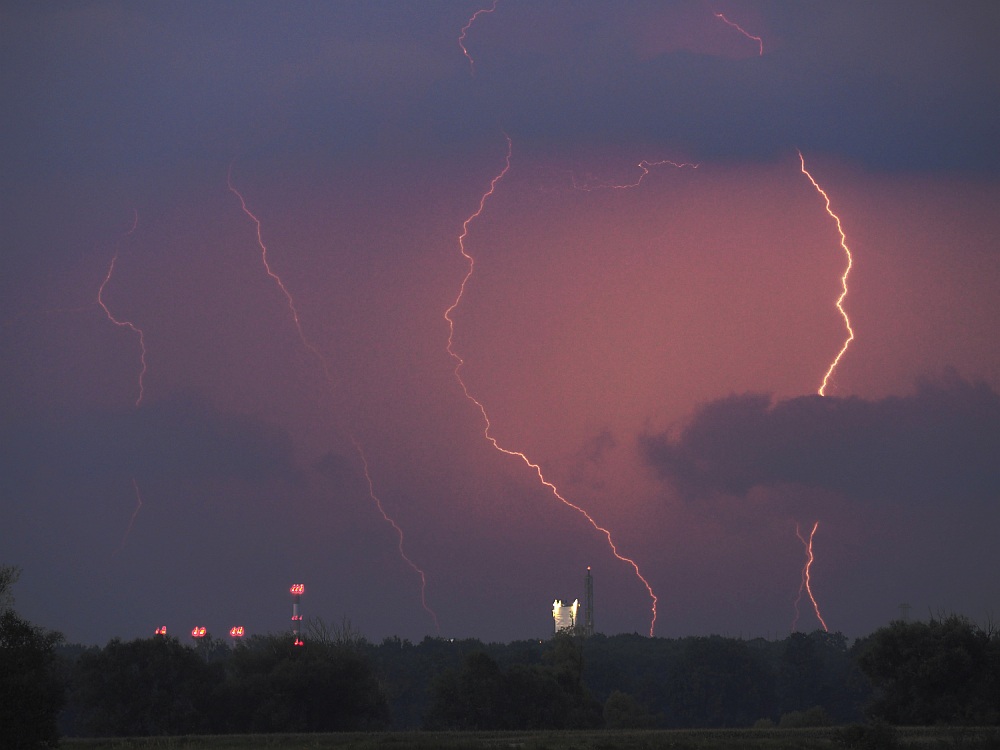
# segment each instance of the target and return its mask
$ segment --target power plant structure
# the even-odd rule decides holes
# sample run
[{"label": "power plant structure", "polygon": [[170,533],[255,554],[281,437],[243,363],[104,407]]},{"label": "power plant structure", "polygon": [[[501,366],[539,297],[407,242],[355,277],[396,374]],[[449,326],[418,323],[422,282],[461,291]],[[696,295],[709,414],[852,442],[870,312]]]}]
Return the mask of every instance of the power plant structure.
[{"label": "power plant structure", "polygon": [[594,634],[594,618],[593,579],[590,566],[588,566],[584,582],[585,591],[583,609],[583,618],[582,623],[578,615],[580,607],[579,599],[575,599],[571,604],[563,604],[563,600],[557,599],[553,602],[552,614],[554,622],[554,633],[568,633],[574,635],[589,636]]},{"label": "power plant structure", "polygon": [[304,584],[294,584],[289,588],[293,599],[292,622],[293,626],[294,646],[303,646],[304,642],[302,641],[300,629],[302,618],[298,608],[300,597],[304,592]]},{"label": "power plant structure", "polygon": [[579,603],[578,599],[569,604],[564,605],[562,600],[556,599],[553,603],[554,632],[559,633],[563,632],[570,633],[575,633],[576,629],[576,622]]}]

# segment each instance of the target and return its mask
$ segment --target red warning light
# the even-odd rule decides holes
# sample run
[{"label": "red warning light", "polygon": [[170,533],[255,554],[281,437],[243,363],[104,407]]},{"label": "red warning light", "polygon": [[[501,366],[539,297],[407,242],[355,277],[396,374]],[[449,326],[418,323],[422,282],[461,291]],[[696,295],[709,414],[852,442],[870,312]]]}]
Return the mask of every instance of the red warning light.
[{"label": "red warning light", "polygon": [[236,626],[231,628],[229,632],[230,636],[234,638],[242,638],[244,635],[244,626]]},{"label": "red warning light", "polygon": [[207,633],[207,629],[203,626],[192,628],[191,635],[194,638],[204,638]]},{"label": "red warning light", "polygon": [[304,646],[304,641],[298,638],[296,638],[293,643],[294,646],[300,646],[298,647]]},{"label": "red warning light", "polygon": [[295,584],[290,587],[290,593],[294,595],[302,595],[304,592],[304,584]]},{"label": "red warning light", "polygon": [[155,635],[163,635],[163,636],[167,635],[167,630],[166,626],[161,626],[155,629]]}]

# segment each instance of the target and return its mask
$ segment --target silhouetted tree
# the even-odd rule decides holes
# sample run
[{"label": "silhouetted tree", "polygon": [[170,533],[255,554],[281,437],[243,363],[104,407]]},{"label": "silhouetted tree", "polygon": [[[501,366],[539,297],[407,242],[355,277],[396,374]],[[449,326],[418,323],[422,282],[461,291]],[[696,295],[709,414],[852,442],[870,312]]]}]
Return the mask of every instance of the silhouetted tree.
[{"label": "silhouetted tree", "polygon": [[937,724],[1000,724],[1000,636],[980,629],[963,617],[951,616],[944,619],[909,623],[899,621],[879,630],[857,645],[858,663],[876,689],[876,697],[869,707],[870,715],[893,724],[914,725]]},{"label": "silhouetted tree", "polygon": [[750,650],[744,641],[713,636],[682,639],[683,648],[677,661],[665,677],[670,687],[670,704],[668,708],[668,721],[675,726],[749,726],[764,714],[770,701],[771,675],[757,653]]},{"label": "silhouetted tree", "polygon": [[220,671],[212,667],[193,649],[182,645],[173,637],[157,637],[124,642],[115,638],[99,651],[81,653],[76,666],[74,701],[80,713],[80,731],[96,736],[139,736],[185,734],[209,731],[212,693],[220,678]]},{"label": "silhouetted tree", "polygon": [[227,730],[245,732],[286,732],[357,731],[382,729],[388,726],[390,717],[387,699],[364,654],[357,649],[309,641],[302,647],[295,647],[287,636],[258,636],[233,651],[227,663],[225,702],[229,707]]},{"label": "silhouetted tree", "polygon": [[582,651],[571,635],[559,634],[551,641],[545,664],[514,664],[504,672],[495,660],[483,652],[475,652],[467,656],[461,669],[448,669],[433,682],[431,705],[425,719],[425,727],[433,729],[496,729],[583,728],[601,726],[601,705],[592,698],[582,680]]},{"label": "silhouetted tree", "polygon": [[655,726],[657,719],[632,696],[615,689],[604,704],[603,715],[605,729],[643,729]]},{"label": "silhouetted tree", "polygon": [[780,713],[801,712],[816,706],[822,706],[831,719],[837,722],[853,721],[861,718],[861,705],[865,699],[866,693],[858,668],[848,649],[847,638],[842,634],[816,630],[811,633],[793,633],[783,641],[777,663],[777,689],[778,709]]},{"label": "silhouetted tree", "polygon": [[65,691],[56,671],[55,647],[63,637],[58,633],[43,630],[22,619],[11,608],[0,612],[0,747],[16,750],[22,748],[55,747],[58,743],[57,716],[65,701]]},{"label": "silhouetted tree", "polygon": [[5,611],[13,607],[14,598],[12,590],[20,575],[20,570],[17,566],[3,565],[0,568],[0,611]]},{"label": "silhouetted tree", "polygon": [[496,662],[483,652],[475,652],[467,656],[460,670],[448,669],[437,677],[432,688],[433,699],[425,721],[427,727],[433,729],[471,730],[498,729],[503,728],[503,678],[499,667]]}]

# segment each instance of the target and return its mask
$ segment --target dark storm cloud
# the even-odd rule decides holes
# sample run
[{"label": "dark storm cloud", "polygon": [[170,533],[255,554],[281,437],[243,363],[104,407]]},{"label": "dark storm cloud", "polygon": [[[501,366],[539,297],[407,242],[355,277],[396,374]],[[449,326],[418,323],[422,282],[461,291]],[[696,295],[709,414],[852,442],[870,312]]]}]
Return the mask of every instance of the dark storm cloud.
[{"label": "dark storm cloud", "polygon": [[733,396],[704,405],[675,440],[664,434],[644,436],[640,444],[647,460],[660,474],[690,498],[715,491],[742,495],[754,487],[793,483],[866,499],[945,502],[968,500],[995,502],[1000,494],[1000,396],[985,384],[972,384],[952,375],[941,382],[920,381],[914,395],[870,401],[864,399],[806,396],[772,404],[770,396],[752,394]]},{"label": "dark storm cloud", "polygon": [[761,6],[765,55],[732,60],[690,49],[667,49],[652,57],[638,55],[627,35],[602,45],[614,32],[606,25],[589,28],[589,37],[579,56],[548,48],[516,57],[499,45],[490,51],[500,57],[495,70],[483,63],[501,113],[514,133],[547,141],[571,139],[618,142],[642,141],[684,147],[698,160],[757,160],[796,148],[838,153],[880,169],[960,169],[995,172],[1000,166],[1000,154],[991,144],[1000,122],[1000,94],[991,39],[1000,31],[1000,14],[996,6],[969,5],[954,14],[955,6],[913,2],[904,8],[870,3],[802,4],[771,3]]},{"label": "dark storm cloud", "polygon": [[200,397],[184,393],[129,412],[97,412],[61,421],[38,418],[19,423],[7,423],[0,434],[0,472],[11,487],[31,477],[61,478],[71,482],[135,474],[151,479],[165,480],[177,476],[192,480],[231,478],[252,482],[272,479],[296,481],[291,440],[287,434],[255,417],[220,412]]},{"label": "dark storm cloud", "polygon": [[[442,48],[431,27],[442,11],[399,5],[232,2],[194,3],[96,3],[69,5],[45,3],[5,9],[0,16],[0,78],[9,108],[0,129],[4,162],[36,172],[39,168],[121,170],[127,172],[153,164],[161,167],[188,158],[230,159],[245,152],[331,151],[350,154],[352,147],[371,140],[387,122],[419,116],[422,91],[436,75],[434,60]],[[453,26],[465,12],[452,6]]]},{"label": "dark storm cloud", "polygon": [[[454,3],[372,4],[157,3],[68,5],[40,3],[6,12],[0,27],[0,72],[8,114],[0,128],[0,153],[8,167],[132,169],[187,157],[227,160],[248,152],[355,155],[360,146],[405,148],[412,138],[438,150],[455,141],[493,137],[501,126],[519,141],[548,149],[573,143],[658,144],[702,160],[758,160],[797,148],[839,154],[877,168],[1000,171],[994,135],[1000,127],[1000,83],[995,72],[994,40],[1000,32],[1000,5],[979,3],[837,4],[767,3],[756,14],[766,53],[731,59],[715,54],[719,45],[746,43],[706,10],[677,14],[684,4],[530,3],[504,0],[495,12],[481,17],[466,39],[478,63],[473,77],[457,43],[457,33],[475,8]],[[655,48],[658,35],[681,41]]]}]

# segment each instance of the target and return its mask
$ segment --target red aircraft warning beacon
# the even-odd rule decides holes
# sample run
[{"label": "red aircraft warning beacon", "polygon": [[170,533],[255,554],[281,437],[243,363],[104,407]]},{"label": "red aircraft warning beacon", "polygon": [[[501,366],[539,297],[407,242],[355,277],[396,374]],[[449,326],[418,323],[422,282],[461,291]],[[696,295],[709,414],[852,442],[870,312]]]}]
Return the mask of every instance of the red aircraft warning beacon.
[{"label": "red aircraft warning beacon", "polygon": [[238,643],[244,636],[245,631],[243,626],[235,626],[230,629],[229,634],[234,640],[234,643]]},{"label": "red aircraft warning beacon", "polygon": [[155,635],[160,636],[167,636],[167,626],[161,626],[156,628]]},{"label": "red aircraft warning beacon", "polygon": [[199,639],[205,638],[207,633],[207,628],[203,626],[197,626],[192,629],[191,634],[192,638]]},{"label": "red aircraft warning beacon", "polygon": [[290,588],[290,593],[292,594],[293,602],[292,622],[293,626],[294,646],[303,646],[304,642],[301,639],[300,627],[302,618],[298,608],[300,597],[304,592],[304,584],[293,584]]}]

